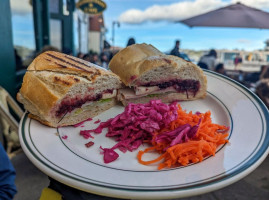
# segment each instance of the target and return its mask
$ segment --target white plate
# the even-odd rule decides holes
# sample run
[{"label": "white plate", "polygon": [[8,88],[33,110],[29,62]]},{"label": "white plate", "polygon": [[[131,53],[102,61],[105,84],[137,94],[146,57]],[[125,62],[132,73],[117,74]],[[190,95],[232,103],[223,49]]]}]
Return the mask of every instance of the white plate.
[{"label": "white plate", "polygon": [[[114,107],[90,121],[85,123],[85,127],[67,127],[56,129],[45,126],[30,118],[25,114],[20,123],[20,140],[24,151],[32,162],[41,170],[48,175],[61,182],[84,191],[107,196],[122,198],[158,199],[184,197],[196,195],[212,191],[233,183],[244,177],[257,168],[266,157],[269,150],[269,139],[268,128],[269,117],[268,110],[258,97],[241,85],[231,79],[206,70],[208,81],[208,90],[206,99],[179,103],[188,111],[212,112],[212,118],[214,123],[230,126],[229,143],[219,148],[215,156],[207,158],[203,162],[183,167],[158,171],[156,165],[146,166],[138,164],[136,157],[137,151],[123,153],[117,150],[120,155],[119,159],[109,164],[104,164],[100,152],[99,146],[106,147],[111,147],[116,143],[111,139],[105,137],[106,129],[100,135],[94,135],[94,145],[88,149],[83,145],[89,141],[78,135],[80,129],[93,129],[99,125],[93,123],[98,119],[104,121],[123,111],[123,107],[119,106]],[[61,139],[62,135],[67,135],[68,139]],[[139,148],[144,149],[145,145]],[[55,133],[59,132],[60,136]]]}]

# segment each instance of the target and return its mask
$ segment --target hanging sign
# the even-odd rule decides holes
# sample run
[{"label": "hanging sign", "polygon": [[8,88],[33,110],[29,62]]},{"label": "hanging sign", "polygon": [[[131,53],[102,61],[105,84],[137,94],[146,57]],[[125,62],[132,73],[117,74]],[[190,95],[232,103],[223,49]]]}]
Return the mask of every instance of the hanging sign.
[{"label": "hanging sign", "polygon": [[101,0],[80,0],[76,5],[76,7],[80,9],[85,13],[95,15],[100,14],[105,10],[107,6],[106,7],[106,3]]}]

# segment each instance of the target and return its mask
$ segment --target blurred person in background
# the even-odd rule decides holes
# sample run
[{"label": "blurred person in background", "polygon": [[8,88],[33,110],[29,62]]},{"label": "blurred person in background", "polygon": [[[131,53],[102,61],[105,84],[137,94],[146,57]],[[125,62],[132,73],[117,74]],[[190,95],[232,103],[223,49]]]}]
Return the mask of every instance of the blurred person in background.
[{"label": "blurred person in background", "polygon": [[226,70],[225,72],[224,64],[222,63],[220,63],[216,65],[215,70],[216,72],[222,74],[222,75],[226,75]]},{"label": "blurred person in background", "polygon": [[92,53],[91,59],[90,62],[97,65],[101,66],[101,61],[100,63],[99,57],[97,53]]},{"label": "blurred person in background", "polygon": [[101,66],[102,67],[106,69],[108,69],[109,59],[108,61],[107,55],[103,52],[100,54]]},{"label": "blurred person in background", "polygon": [[62,53],[73,56],[73,53],[71,49],[67,48],[63,48],[63,49]]},{"label": "blurred person in background", "polygon": [[268,79],[269,77],[269,71],[267,70],[269,67],[269,66],[266,65],[262,65],[260,69],[260,71],[246,74],[245,79],[245,80],[251,87],[255,87],[258,83],[261,80],[267,77]]},{"label": "blurred person in background", "polygon": [[53,46],[49,45],[45,45],[37,54],[36,56],[40,55],[40,54],[45,52],[48,51],[52,51],[61,52],[59,49]]},{"label": "blurred person in background", "polygon": [[269,66],[267,65],[262,65],[261,68],[259,75],[259,80],[261,80],[265,78],[269,78]]},{"label": "blurred person in background", "polygon": [[116,49],[112,51],[112,56],[110,60],[111,60],[114,56],[115,55],[121,50],[118,49]]},{"label": "blurred person in background", "polygon": [[0,144],[0,199],[3,200],[12,200],[17,191],[16,189],[15,182],[15,175],[16,177],[15,171],[1,143]]},{"label": "blurred person in background", "polygon": [[84,55],[84,54],[80,52],[77,54],[77,58],[83,59]]},{"label": "blurred person in background", "polygon": [[255,84],[255,88],[254,92],[260,97],[262,101],[266,104],[267,108],[269,108],[269,66],[264,65],[264,66],[261,67],[260,75],[260,79]]},{"label": "blurred person in background", "polygon": [[89,54],[85,54],[82,59],[89,62],[92,60],[91,57],[91,55]]},{"label": "blurred person in background", "polygon": [[170,55],[175,55],[173,56],[181,57],[180,50],[179,52],[180,46],[180,40],[176,40],[175,45],[175,47],[171,50]]},{"label": "blurred person in background", "polygon": [[129,39],[126,46],[127,47],[131,45],[136,44],[136,42],[134,38],[129,38]]},{"label": "blurred person in background", "polygon": [[104,41],[104,47],[102,53],[106,54],[106,55],[108,59],[109,62],[112,58],[113,56],[111,49],[111,45],[106,41]]},{"label": "blurred person in background", "polygon": [[204,69],[214,70],[215,68],[217,56],[217,54],[216,50],[212,49],[211,49],[208,54],[205,55],[201,57],[197,65]]},{"label": "blurred person in background", "polygon": [[265,104],[267,107],[268,109],[269,107],[269,78],[264,79],[260,80],[255,89],[255,92],[259,97]]},{"label": "blurred person in background", "polygon": [[242,56],[240,55],[236,55],[235,59],[234,60],[235,69],[237,69],[242,63]]}]

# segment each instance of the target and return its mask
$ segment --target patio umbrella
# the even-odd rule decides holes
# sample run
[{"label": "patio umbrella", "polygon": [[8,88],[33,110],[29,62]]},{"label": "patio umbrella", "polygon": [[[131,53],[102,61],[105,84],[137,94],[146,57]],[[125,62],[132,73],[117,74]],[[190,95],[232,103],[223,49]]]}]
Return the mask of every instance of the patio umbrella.
[{"label": "patio umbrella", "polygon": [[214,27],[235,27],[250,28],[269,29],[269,13],[255,8],[250,7],[240,3],[236,3],[225,7],[196,16],[180,21],[179,22],[183,23],[191,27],[199,26]]}]

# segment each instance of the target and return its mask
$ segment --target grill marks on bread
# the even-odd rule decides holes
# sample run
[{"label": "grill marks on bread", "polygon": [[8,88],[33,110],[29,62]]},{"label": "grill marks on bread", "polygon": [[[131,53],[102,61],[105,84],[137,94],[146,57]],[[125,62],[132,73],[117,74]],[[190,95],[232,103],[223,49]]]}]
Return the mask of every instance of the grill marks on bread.
[{"label": "grill marks on bread", "polygon": [[[93,103],[92,109],[75,116],[71,115],[65,116],[61,121],[54,113],[63,99],[68,97],[82,99],[86,96],[93,96],[106,90],[117,89],[121,87],[121,83],[119,77],[114,74],[99,67],[93,64],[80,59],[57,52],[47,51],[36,57],[28,67],[24,77],[22,86],[19,93],[17,95],[17,99],[24,104],[25,109],[29,111],[40,122],[53,127],[64,126],[75,124],[88,118],[93,117],[103,111],[113,106],[116,102],[115,98],[109,103],[104,102],[98,109],[99,103],[94,101]],[[94,89],[89,91],[87,87],[91,87]]]},{"label": "grill marks on bread", "polygon": [[89,82],[87,79],[83,80],[84,79],[76,76],[76,75],[60,73],[49,71],[29,71],[26,73],[29,73],[36,77],[37,80],[38,78],[38,81],[43,82],[44,85],[57,96],[61,97],[60,96],[68,92],[70,88],[77,84],[81,82]]},{"label": "grill marks on bread", "polygon": [[62,58],[57,56],[58,55],[53,55],[49,53],[46,53],[46,55],[54,59],[54,61],[50,60],[50,62],[53,62],[59,66],[63,68],[67,68],[67,66],[66,65],[88,73],[93,75],[91,77],[91,78],[95,78],[97,76],[101,75],[101,73],[99,69],[93,68],[85,63],[77,59],[75,59],[66,55],[64,55],[64,57],[65,59]]},{"label": "grill marks on bread", "polygon": [[[88,68],[90,67],[90,66],[81,61],[77,59],[75,59],[66,55],[64,57],[72,61],[80,64]],[[96,69],[96,74],[101,75],[100,70]],[[85,70],[84,68],[79,68],[81,69],[88,72],[92,73],[92,71]]]},{"label": "grill marks on bread", "polygon": [[[46,53],[47,56],[48,54],[48,56],[53,58],[58,61],[62,61],[60,62],[65,63],[72,66],[73,67],[79,69],[83,71],[86,71],[90,73],[94,73],[91,71],[89,71],[79,66],[74,63],[69,62],[61,58],[56,56],[57,55],[53,55],[49,53]],[[85,66],[88,67],[89,67],[89,66],[81,62],[79,63],[81,63]],[[72,59],[72,60],[77,62],[76,60]],[[68,58],[66,55],[65,58]],[[57,64],[59,63],[54,62]]]},{"label": "grill marks on bread", "polygon": [[[28,67],[28,71],[52,71],[54,72],[81,76],[87,79],[92,82],[94,82],[97,77],[101,75],[105,75],[108,73],[107,72],[100,69],[98,69],[98,67],[93,64],[64,54],[56,52],[47,51],[38,57],[33,61],[32,66]],[[46,61],[46,63],[43,62]]]},{"label": "grill marks on bread", "polygon": [[71,86],[71,82],[64,80],[63,80],[59,77],[55,76],[53,82],[57,84],[58,83],[69,86],[70,84]]}]

